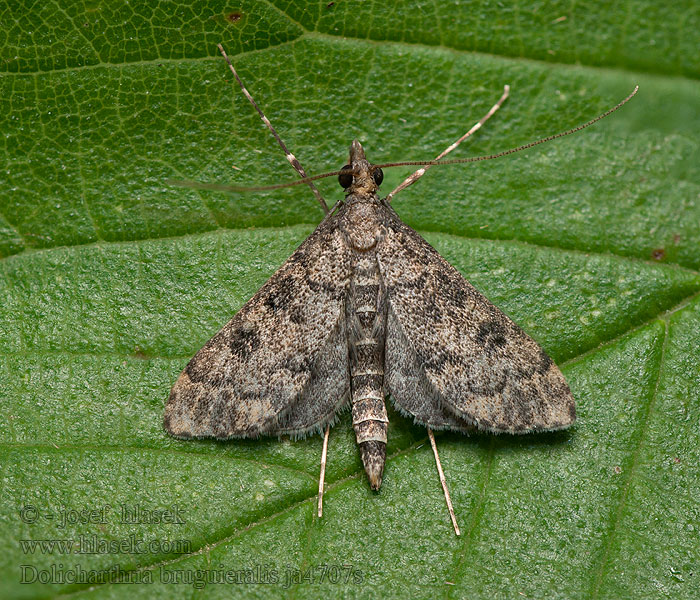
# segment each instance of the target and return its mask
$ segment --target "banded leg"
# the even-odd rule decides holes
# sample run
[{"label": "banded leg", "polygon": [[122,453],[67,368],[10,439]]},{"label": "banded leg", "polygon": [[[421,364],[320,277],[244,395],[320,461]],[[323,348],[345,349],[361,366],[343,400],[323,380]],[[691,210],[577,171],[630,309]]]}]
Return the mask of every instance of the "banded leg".
[{"label": "banded leg", "polygon": [[457,523],[455,514],[451,500],[444,473],[441,465],[434,436],[432,430],[429,426],[427,430],[435,458],[440,481],[443,489],[448,510],[457,536],[461,535],[459,527]]},{"label": "banded leg", "polygon": [[[466,133],[437,156],[435,160],[439,160],[456,148],[465,140],[481,128],[484,123],[498,110],[508,97],[510,88],[509,85],[505,85],[503,94],[494,106]],[[426,165],[428,166],[422,167],[406,178],[403,182],[387,195],[386,199],[387,203],[390,203],[394,195],[414,183],[424,175],[426,171],[434,165]]]},{"label": "banded leg", "polygon": [[[296,157],[290,152],[268,119],[245,87],[221,44],[218,44],[218,48],[228,64],[230,69],[246,97],[254,107],[262,120],[268,128],[284,152],[288,161],[299,174],[302,178],[306,178],[307,174]],[[311,182],[306,182],[313,192],[326,215],[330,212],[328,206],[315,185]]]},{"label": "banded leg", "polygon": [[318,498],[318,517],[322,517],[323,513],[323,499],[325,476],[328,442],[330,427],[329,425],[325,430],[322,451]]}]

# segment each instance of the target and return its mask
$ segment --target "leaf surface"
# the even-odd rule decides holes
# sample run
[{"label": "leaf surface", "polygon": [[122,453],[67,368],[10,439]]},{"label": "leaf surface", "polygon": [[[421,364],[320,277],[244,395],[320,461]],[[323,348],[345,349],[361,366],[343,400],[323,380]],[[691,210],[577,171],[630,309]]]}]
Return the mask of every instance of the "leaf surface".
[{"label": "leaf surface", "polygon": [[[82,597],[356,597],[696,598],[700,593],[698,573],[700,337],[700,105],[698,43],[700,12],[692,2],[668,6],[642,0],[608,8],[590,5],[393,2],[280,2],[198,3],[15,4],[2,10],[0,98],[2,129],[0,196],[0,453],[0,597],[47,598],[75,592]],[[215,43],[223,42],[246,85],[308,173],[341,168],[351,140],[358,137],[373,162],[431,159],[485,114],[509,83],[512,97],[455,157],[492,153],[573,127],[606,110],[639,84],[639,95],[615,115],[583,132],[514,156],[478,164],[436,168],[393,201],[397,211],[473,283],[539,341],[561,366],[577,401],[578,423],[568,432],[524,437],[439,435],[438,443],[463,536],[453,536],[425,431],[390,410],[389,455],[382,491],[373,494],[365,481],[348,415],[334,427],[330,439],[324,518],[314,517],[321,440],[178,441],[161,431],[162,412],[170,387],[190,356],[233,315],[313,229],[323,216],[307,188],[236,196],[170,187],[167,178],[254,185],[294,180],[295,174],[218,56]],[[386,169],[383,191],[393,190],[410,169]],[[331,204],[343,193],[333,177],[318,184]],[[69,571],[94,579],[70,580]]]}]

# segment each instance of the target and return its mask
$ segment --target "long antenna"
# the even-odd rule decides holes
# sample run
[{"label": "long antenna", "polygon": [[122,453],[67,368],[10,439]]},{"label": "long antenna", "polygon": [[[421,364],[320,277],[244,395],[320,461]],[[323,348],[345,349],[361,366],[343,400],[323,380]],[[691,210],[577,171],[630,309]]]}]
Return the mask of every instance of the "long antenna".
[{"label": "long antenna", "polygon": [[285,183],[261,186],[237,186],[225,184],[208,183],[167,179],[166,184],[197,189],[221,191],[238,192],[266,191],[306,184],[311,181],[343,174],[354,174],[354,170],[346,169],[321,174]]},{"label": "long antenna", "polygon": [[317,188],[307,177],[306,173],[298,159],[291,153],[259,106],[248,91],[243,83],[230,59],[227,55],[222,45],[218,43],[217,47],[225,60],[239,85],[243,93],[255,109],[266,126],[272,134],[285,154],[288,161],[299,174],[303,178],[307,178],[306,182],[316,197],[322,209],[326,215],[330,212],[327,204]]},{"label": "long antenna", "polygon": [[[637,93],[639,86],[635,86],[634,90],[623,100],[611,109],[591,120],[574,128],[516,147],[495,154],[459,159],[423,161],[404,161],[372,165],[373,169],[403,166],[429,166],[470,163],[494,159],[522,151],[533,147],[577,132],[590,126],[615,112],[625,104]],[[191,188],[235,192],[268,191],[305,184],[319,179],[346,174],[355,174],[350,168],[321,174],[286,183],[262,186],[254,186],[250,187],[188,181],[166,180],[168,184]]]},{"label": "long antenna", "polygon": [[528,149],[537,145],[549,142],[555,139],[575,133],[590,126],[608,116],[619,109],[631,99],[637,92],[639,86],[635,86],[634,90],[623,100],[614,107],[604,113],[589,121],[572,129],[549,136],[536,141],[532,142],[491,155],[480,156],[461,159],[455,159],[435,161],[409,161],[372,165],[376,168],[385,168],[401,166],[448,164],[458,164],[488,160],[494,159]]},{"label": "long antenna", "polygon": [[[486,121],[488,121],[502,105],[509,96],[510,86],[505,84],[503,93],[501,97],[481,119],[466,133],[440,153],[434,160],[439,161],[446,155],[456,149],[459,145],[482,127]],[[432,167],[427,166],[424,168],[420,168],[410,175],[398,186],[386,196],[385,200],[388,204],[396,194],[417,181]]]}]

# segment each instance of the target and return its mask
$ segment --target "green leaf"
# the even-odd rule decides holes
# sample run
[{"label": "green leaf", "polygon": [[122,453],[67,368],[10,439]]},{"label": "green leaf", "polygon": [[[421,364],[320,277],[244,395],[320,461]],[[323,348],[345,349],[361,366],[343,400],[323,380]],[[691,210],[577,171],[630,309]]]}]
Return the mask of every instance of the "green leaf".
[{"label": "green leaf", "polygon": [[[2,9],[0,100],[3,137],[0,189],[0,455],[0,597],[44,598],[75,592],[88,597],[335,597],[697,598],[700,594],[697,566],[700,481],[700,374],[700,89],[700,13],[693,3],[665,5],[639,0],[617,7],[565,4],[337,2],[296,2],[17,4]],[[352,138],[359,138],[373,162],[430,159],[470,128],[510,84],[511,96],[498,113],[453,156],[490,154],[581,124],[615,104],[639,84],[639,93],[628,105],[593,128],[523,153],[484,163],[437,168],[395,198],[396,210],[484,293],[535,337],[562,367],[577,401],[578,423],[568,432],[524,437],[439,435],[438,443],[463,536],[453,534],[425,431],[390,410],[389,456],[382,490],[375,495],[366,483],[347,414],[331,431],[323,519],[315,517],[320,440],[179,441],[166,436],[160,423],[169,389],[191,355],[232,316],[313,229],[323,216],[307,188],[236,196],[170,187],[167,178],[254,185],[294,180],[295,175],[217,53],[216,42],[226,46],[249,90],[310,174],[342,167]],[[410,169],[386,169],[384,191],[392,190]],[[342,196],[332,177],[318,186],[331,203]]]}]

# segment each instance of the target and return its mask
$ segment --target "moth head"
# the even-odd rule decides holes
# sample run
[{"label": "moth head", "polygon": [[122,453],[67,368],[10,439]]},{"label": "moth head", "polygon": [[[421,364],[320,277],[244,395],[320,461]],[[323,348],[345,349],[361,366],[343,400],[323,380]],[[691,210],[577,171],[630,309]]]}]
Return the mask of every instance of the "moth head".
[{"label": "moth head", "polygon": [[381,168],[375,167],[368,162],[365,156],[364,149],[358,140],[354,140],[350,147],[348,164],[342,167],[343,171],[353,170],[351,173],[341,173],[338,177],[340,185],[351,193],[371,193],[376,192],[383,179],[383,173]]}]

